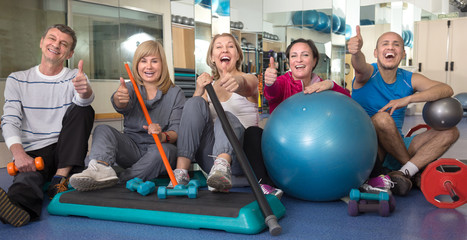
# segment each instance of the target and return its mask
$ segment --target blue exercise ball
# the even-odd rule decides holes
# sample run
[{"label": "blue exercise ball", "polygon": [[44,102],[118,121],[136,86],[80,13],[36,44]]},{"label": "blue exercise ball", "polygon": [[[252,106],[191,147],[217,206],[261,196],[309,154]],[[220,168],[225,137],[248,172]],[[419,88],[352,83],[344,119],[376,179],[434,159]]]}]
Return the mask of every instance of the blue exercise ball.
[{"label": "blue exercise ball", "polygon": [[407,33],[405,29],[404,31],[402,31],[401,37],[402,37],[404,44],[405,45],[406,45],[407,37]]},{"label": "blue exercise ball", "polygon": [[315,10],[308,10],[303,13],[303,23],[305,26],[306,27],[311,29],[315,28],[318,23],[319,19],[319,13]]},{"label": "blue exercise ball", "polygon": [[312,201],[333,201],[348,195],[352,188],[358,188],[369,176],[375,162],[377,151],[377,139],[374,127],[369,116],[359,104],[343,94],[328,90],[318,93],[308,94],[298,93],[287,99],[276,108],[269,118],[264,129],[262,139],[262,151],[266,167],[273,182],[287,194],[300,199]]},{"label": "blue exercise ball", "polygon": [[350,25],[346,24],[345,30],[345,34],[343,35],[345,35],[345,39],[348,40],[352,37],[352,29]]},{"label": "blue exercise ball", "polygon": [[467,111],[467,92],[464,92],[462,93],[457,94],[453,97],[455,98],[460,102],[464,111]]},{"label": "blue exercise ball", "polygon": [[328,19],[327,23],[328,23],[326,27],[325,28],[321,30],[321,32],[326,33],[331,33],[332,25],[332,16],[328,15],[326,15]]},{"label": "blue exercise ball", "polygon": [[426,124],[436,130],[446,130],[451,128],[455,126],[459,123],[463,116],[463,111],[461,103],[455,98],[447,97],[449,98],[444,98],[434,101],[426,102],[423,108],[422,113],[423,118]]},{"label": "blue exercise ball", "polygon": [[211,0],[199,0],[201,1],[195,0],[195,4],[198,4],[203,7],[209,9],[211,9]]},{"label": "blue exercise ball", "polygon": [[374,25],[374,21],[373,21],[369,19],[361,19],[360,22],[360,26],[370,25]]},{"label": "blue exercise ball", "polygon": [[318,17],[318,22],[315,27],[315,30],[318,31],[322,31],[330,26],[330,21],[329,16],[322,12],[318,12],[319,18]]},{"label": "blue exercise ball", "polygon": [[404,46],[407,46],[409,44],[410,40],[410,35],[409,30],[408,32],[407,30],[402,33],[404,34],[405,32],[405,39],[403,36]]},{"label": "blue exercise ball", "polygon": [[340,20],[341,18],[334,14],[332,16],[332,31],[333,33],[337,33],[341,25],[341,21]]},{"label": "blue exercise ball", "polygon": [[407,29],[408,44],[405,46],[411,47],[413,43],[413,35],[412,31],[408,30]]},{"label": "blue exercise ball", "polygon": [[230,16],[230,0],[212,0],[212,7],[219,16]]},{"label": "blue exercise ball", "polygon": [[292,17],[292,21],[293,25],[296,25],[301,26],[303,23],[303,12],[301,11],[297,11],[293,13]]},{"label": "blue exercise ball", "polygon": [[337,34],[345,35],[343,34],[345,34],[346,26],[345,18],[340,17],[340,28],[338,29]]}]

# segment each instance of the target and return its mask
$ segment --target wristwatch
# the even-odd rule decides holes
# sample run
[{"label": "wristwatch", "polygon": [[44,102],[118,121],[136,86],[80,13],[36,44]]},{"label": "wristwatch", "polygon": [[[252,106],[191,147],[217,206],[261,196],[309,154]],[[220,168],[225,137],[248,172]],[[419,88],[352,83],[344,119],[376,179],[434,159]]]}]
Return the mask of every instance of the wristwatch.
[{"label": "wristwatch", "polygon": [[165,135],[166,139],[166,142],[170,142],[170,135],[166,132],[161,132]]}]

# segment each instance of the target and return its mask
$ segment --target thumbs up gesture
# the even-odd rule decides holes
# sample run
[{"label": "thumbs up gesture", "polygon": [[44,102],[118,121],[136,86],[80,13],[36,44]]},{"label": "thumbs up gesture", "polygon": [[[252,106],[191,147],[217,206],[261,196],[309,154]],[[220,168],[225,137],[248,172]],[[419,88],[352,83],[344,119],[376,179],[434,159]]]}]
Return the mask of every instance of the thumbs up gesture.
[{"label": "thumbs up gesture", "polygon": [[237,78],[226,70],[224,69],[223,73],[220,79],[219,80],[220,86],[222,87],[229,92],[234,93],[232,92],[236,92],[240,87],[240,83],[241,84]]},{"label": "thumbs up gesture", "polygon": [[266,70],[264,75],[264,79],[266,86],[270,86],[274,84],[277,79],[277,72],[276,67],[275,69],[276,64],[274,60],[274,57],[270,57],[270,61],[269,66]]},{"label": "thumbs up gesture", "polygon": [[356,26],[356,36],[350,38],[347,44],[347,47],[350,54],[354,55],[358,53],[361,49],[363,45],[363,40],[360,31],[360,26]]},{"label": "thumbs up gesture", "polygon": [[87,78],[84,73],[83,70],[83,60],[80,60],[78,64],[78,73],[74,79],[72,81],[73,84],[75,89],[80,96],[81,98],[85,99],[89,98],[92,94],[92,90],[90,85],[87,80]]},{"label": "thumbs up gesture", "polygon": [[120,80],[120,84],[114,95],[114,103],[118,106],[116,107],[122,108],[126,107],[130,100],[129,91],[127,87],[123,78],[121,76]]}]

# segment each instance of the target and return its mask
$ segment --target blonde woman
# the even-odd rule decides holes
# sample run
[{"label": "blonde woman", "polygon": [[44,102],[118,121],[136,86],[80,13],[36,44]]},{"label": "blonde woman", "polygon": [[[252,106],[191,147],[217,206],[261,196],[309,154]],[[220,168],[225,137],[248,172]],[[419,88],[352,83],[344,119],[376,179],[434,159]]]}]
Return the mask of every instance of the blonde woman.
[{"label": "blonde woman", "polygon": [[[133,59],[132,72],[153,123],[148,127],[141,108],[139,104],[132,84],[124,82],[123,78],[120,79],[121,84],[111,98],[112,104],[117,112],[124,115],[124,128],[123,133],[107,125],[98,125],[94,131],[89,164],[88,168],[81,173],[73,175],[70,179],[70,184],[79,191],[88,191],[112,186],[119,181],[123,182],[136,177],[146,180],[153,179],[166,172],[161,156],[156,147],[152,134],[158,135],[170,164],[175,165],[177,150],[174,144],[177,140],[179,125],[185,99],[183,91],[178,87],[174,85],[169,76],[165,53],[161,44],[155,41],[147,41],[140,44],[137,48]],[[118,176],[111,166],[115,163],[125,169]]]},{"label": "blonde woman", "polygon": [[212,85],[226,113],[228,119],[238,139],[242,140],[245,129],[249,127],[258,125],[257,99],[258,95],[258,80],[255,75],[243,73],[240,69],[243,59],[242,51],[237,41],[231,34],[224,33],[214,36],[209,47],[206,60],[211,69],[211,74],[203,73],[197,78],[195,94],[186,103],[181,120],[178,143],[178,152],[177,165],[174,174],[179,184],[187,184],[189,180],[188,170],[192,161],[196,161],[205,172],[209,173],[207,183],[211,191],[227,192],[232,186],[231,176],[243,174],[234,154],[233,149],[224,132],[205,89],[208,84]]}]

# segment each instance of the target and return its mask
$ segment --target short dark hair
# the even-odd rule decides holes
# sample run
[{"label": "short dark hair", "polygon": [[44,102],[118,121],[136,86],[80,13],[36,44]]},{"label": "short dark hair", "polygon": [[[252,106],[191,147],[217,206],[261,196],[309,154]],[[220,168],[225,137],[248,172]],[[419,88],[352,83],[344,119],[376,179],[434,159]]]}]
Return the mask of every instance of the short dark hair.
[{"label": "short dark hair", "polygon": [[75,49],[77,42],[76,34],[74,30],[68,26],[63,24],[56,24],[49,26],[45,31],[42,37],[44,39],[50,29],[55,28],[56,28],[62,32],[72,37],[73,43],[72,41],[71,51],[73,51]]},{"label": "short dark hair", "polygon": [[319,53],[317,48],[315,44],[311,39],[306,39],[300,38],[291,42],[289,46],[287,47],[286,52],[286,56],[288,60],[292,46],[296,44],[297,43],[303,43],[308,44],[312,52],[314,60],[315,58],[316,60],[316,64],[313,68],[312,71],[315,69],[318,64],[319,60]]}]

